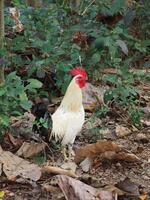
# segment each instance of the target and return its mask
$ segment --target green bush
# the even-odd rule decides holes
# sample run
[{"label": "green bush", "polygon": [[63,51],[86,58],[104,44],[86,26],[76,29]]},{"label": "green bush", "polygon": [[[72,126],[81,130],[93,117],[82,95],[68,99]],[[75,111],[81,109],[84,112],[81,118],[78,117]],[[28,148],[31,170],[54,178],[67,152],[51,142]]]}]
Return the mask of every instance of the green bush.
[{"label": "green bush", "polygon": [[42,85],[42,83],[35,79],[28,79],[26,82],[22,81],[20,77],[16,75],[16,72],[11,72],[6,78],[5,84],[4,85],[0,87],[0,128],[1,132],[9,127],[10,120],[10,116],[17,116],[22,115],[24,110],[28,110],[31,108],[32,104],[32,103],[28,98],[28,94],[31,94],[29,95],[36,93],[36,89],[40,88]]},{"label": "green bush", "polygon": [[[82,65],[87,71],[91,80],[94,79],[109,82],[112,88],[106,92],[105,97],[106,101],[113,100],[117,102],[121,106],[125,106],[134,105],[136,108],[138,91],[134,86],[135,80],[140,81],[145,75],[136,75],[129,71],[130,66],[134,66],[139,62],[144,61],[144,57],[148,55],[150,50],[149,30],[149,11],[150,5],[149,1],[139,2],[135,2],[130,6],[126,5],[124,0],[100,0],[93,1],[89,0],[81,1],[68,1],[49,1],[46,6],[36,9],[25,6],[22,1],[16,0],[14,4],[20,8],[21,15],[20,18],[25,30],[21,33],[12,33],[12,28],[14,23],[9,14],[8,8],[5,12],[6,32],[5,58],[7,58],[6,67],[18,71],[25,69],[27,73],[25,80],[36,75],[37,78],[45,77],[47,74],[56,73],[55,79],[57,87],[61,88],[63,93],[68,85],[70,78],[67,73],[69,69],[77,65]],[[8,99],[9,90],[14,91],[19,95],[18,91],[22,91],[22,96],[11,96],[12,101],[12,105],[28,108],[31,106],[30,101],[27,100],[27,89],[20,78],[13,73],[21,87],[16,88],[15,83],[8,87],[7,82],[12,75],[11,73],[7,78],[5,87],[1,89],[2,97],[6,99],[5,103],[9,104]],[[106,76],[101,80],[101,72],[107,67],[113,67],[119,72],[115,75],[110,75]],[[7,105],[3,114],[8,117],[7,113],[13,109]],[[132,31],[135,21],[138,29],[136,36]],[[3,124],[7,123],[8,119],[3,118]],[[149,60],[142,65],[149,66]],[[148,81],[149,75],[146,76]],[[47,89],[51,90],[51,86]],[[131,118],[134,115],[130,114]],[[21,104],[23,100],[25,103]]]}]

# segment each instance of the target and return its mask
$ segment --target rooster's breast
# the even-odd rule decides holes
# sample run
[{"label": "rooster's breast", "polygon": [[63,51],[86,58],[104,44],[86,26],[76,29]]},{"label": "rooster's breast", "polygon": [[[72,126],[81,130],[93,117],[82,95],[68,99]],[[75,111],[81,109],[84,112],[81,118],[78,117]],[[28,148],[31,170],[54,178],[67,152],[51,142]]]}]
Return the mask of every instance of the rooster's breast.
[{"label": "rooster's breast", "polygon": [[52,128],[52,136],[54,136],[56,140],[62,140],[62,144],[65,145],[71,143],[73,143],[77,134],[81,131],[82,127],[84,122],[85,114],[83,106],[80,107],[78,111],[74,112],[69,112],[64,110],[62,106],[60,106],[52,116],[53,125]]}]

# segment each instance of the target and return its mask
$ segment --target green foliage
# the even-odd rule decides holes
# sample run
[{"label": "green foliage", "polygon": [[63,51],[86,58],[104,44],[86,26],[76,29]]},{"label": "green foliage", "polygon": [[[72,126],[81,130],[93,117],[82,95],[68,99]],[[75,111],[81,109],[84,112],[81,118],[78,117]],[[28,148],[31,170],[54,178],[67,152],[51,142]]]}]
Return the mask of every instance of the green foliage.
[{"label": "green foliage", "polygon": [[[118,74],[105,76],[103,80],[112,85],[111,89],[106,92],[105,97],[106,102],[113,99],[121,106],[137,105],[137,98],[138,92],[134,86],[135,79],[141,80],[143,76],[134,74],[129,71],[129,67],[140,61],[140,59],[149,54],[150,48],[149,31],[150,19],[149,11],[150,5],[149,0],[143,2],[137,2],[131,6],[127,7],[124,0],[97,0],[93,1],[89,0],[79,1],[44,1],[44,7],[36,9],[25,6],[21,0],[14,0],[13,3],[20,8],[20,19],[24,27],[24,33],[11,33],[14,23],[7,8],[5,12],[6,28],[6,40],[5,51],[2,52],[7,59],[6,67],[17,71],[27,67],[27,75],[25,78],[27,85],[24,85],[21,79],[15,75],[10,75],[17,77],[16,80],[12,79],[13,84],[2,87],[0,92],[7,100],[9,95],[13,104],[15,104],[14,108],[20,108],[27,109],[31,107],[31,103],[28,99],[27,95],[31,89],[34,93],[36,88],[42,87],[40,83],[32,79],[34,73],[39,79],[56,71],[56,83],[57,87],[61,88],[64,93],[69,83],[70,79],[67,73],[69,69],[77,65],[82,65],[88,72],[90,78],[93,78],[93,74],[97,74],[96,80],[100,79],[99,73],[93,73],[101,71],[107,67],[113,67],[117,69]],[[79,41],[74,41],[74,35],[79,32],[86,35],[85,39],[79,38]],[[134,25],[133,19],[137,22],[136,26],[139,34],[132,34],[131,30]],[[113,17],[118,15],[119,12],[123,16],[119,21],[112,22]],[[13,110],[7,105],[8,109],[1,113],[9,113]],[[103,20],[97,20],[98,13],[105,18]],[[3,124],[8,124],[9,120],[2,117]],[[149,80],[149,76],[146,74],[146,80]],[[129,112],[132,119],[133,115]],[[15,96],[13,91],[16,91]],[[149,65],[147,60],[147,67]]]},{"label": "green foliage", "polygon": [[139,110],[133,105],[132,107],[131,105],[128,111],[129,117],[130,117],[133,124],[138,127],[141,125],[141,121],[140,123],[141,118],[143,115],[143,113]]},{"label": "green foliage", "polygon": [[28,98],[28,94],[30,94],[30,95],[36,92],[36,89],[40,88],[42,86],[40,81],[39,81],[35,79],[29,79],[26,81],[22,81],[22,80],[18,75],[17,77],[16,72],[11,72],[6,78],[5,83],[4,85],[0,87],[0,127],[1,131],[4,129],[8,128],[10,121],[10,116],[17,116],[23,114],[24,109],[25,110],[29,110],[31,108],[32,104],[32,103]]},{"label": "green foliage", "polygon": [[35,124],[39,130],[41,127],[42,127],[46,128],[47,130],[49,126],[48,125],[47,119],[46,121],[44,118],[40,118],[40,119],[35,121]]}]

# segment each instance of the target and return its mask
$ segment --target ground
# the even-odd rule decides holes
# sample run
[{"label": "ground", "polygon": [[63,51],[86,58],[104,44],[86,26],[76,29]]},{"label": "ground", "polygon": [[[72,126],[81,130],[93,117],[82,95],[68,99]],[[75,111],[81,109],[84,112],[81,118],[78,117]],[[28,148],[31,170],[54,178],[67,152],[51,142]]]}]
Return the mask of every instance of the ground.
[{"label": "ground", "polygon": [[[149,141],[150,137],[150,132],[149,128],[145,127],[139,130],[134,127],[130,133],[125,136],[116,136],[115,131],[116,121],[107,124],[107,128],[111,131],[107,131],[102,135],[103,139],[113,141],[117,144],[123,146],[123,148],[134,154],[140,158],[140,162],[111,161],[105,160],[97,164],[88,172],[84,173],[78,164],[76,172],[79,176],[79,180],[95,188],[102,188],[108,185],[115,185],[122,181],[126,178],[128,178],[133,182],[138,185],[140,193],[147,195],[147,200],[150,193],[150,145]],[[43,200],[50,199],[65,199],[64,196],[59,194],[57,198],[56,194],[54,198],[53,192],[48,192],[42,188],[42,184],[49,182],[53,185],[52,180],[53,175],[42,176],[42,178],[35,184],[30,182],[25,184],[8,181],[6,177],[2,173],[0,184],[1,191],[5,191],[6,196],[2,199],[20,200],[24,199],[25,200],[36,199]],[[80,146],[84,146],[90,142],[94,142],[94,140],[100,139],[98,135],[91,138],[90,129],[86,130],[86,125],[82,135],[78,136],[74,146],[77,150]],[[54,159],[53,161],[51,160],[50,163],[58,166],[62,164],[63,160],[60,152],[58,151],[52,154],[49,150],[47,158],[51,159],[53,157]],[[121,198],[124,199],[139,199],[135,197]]]}]

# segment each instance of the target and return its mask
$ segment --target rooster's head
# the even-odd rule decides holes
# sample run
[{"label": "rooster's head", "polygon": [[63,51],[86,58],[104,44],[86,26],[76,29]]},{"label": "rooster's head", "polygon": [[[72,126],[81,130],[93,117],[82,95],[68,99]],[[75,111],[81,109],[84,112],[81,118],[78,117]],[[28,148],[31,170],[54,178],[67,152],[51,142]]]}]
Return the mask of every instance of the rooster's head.
[{"label": "rooster's head", "polygon": [[76,67],[76,68],[71,69],[69,73],[74,77],[75,77],[75,81],[79,86],[81,88],[85,87],[86,82],[87,78],[87,74],[85,70],[84,69],[80,67]]}]

